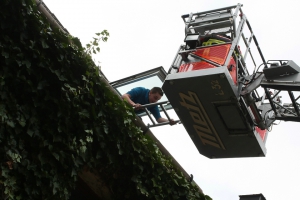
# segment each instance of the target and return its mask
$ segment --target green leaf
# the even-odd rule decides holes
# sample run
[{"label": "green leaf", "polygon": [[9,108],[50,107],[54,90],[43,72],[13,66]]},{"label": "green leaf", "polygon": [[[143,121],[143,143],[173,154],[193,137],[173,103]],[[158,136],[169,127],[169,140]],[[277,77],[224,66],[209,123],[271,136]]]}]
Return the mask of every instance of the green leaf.
[{"label": "green leaf", "polygon": [[93,96],[95,96],[94,93],[93,89],[91,88],[89,91],[89,93]]},{"label": "green leaf", "polygon": [[77,171],[76,173],[75,169],[72,169],[71,177],[77,176]]},{"label": "green leaf", "polygon": [[19,124],[23,127],[25,127],[26,123],[27,122],[23,119],[19,120],[18,119]]},{"label": "green leaf", "polygon": [[24,63],[22,64],[25,64],[28,69],[31,65],[31,62],[27,60],[26,60],[22,62]]},{"label": "green leaf", "polygon": [[56,153],[53,152],[52,155],[56,158],[54,159],[59,160],[59,158],[60,156]]},{"label": "green leaf", "polygon": [[87,147],[85,146],[81,146],[80,148],[80,152],[85,153],[87,149]]},{"label": "green leaf", "polygon": [[38,158],[41,164],[42,165],[46,163],[47,161],[46,156],[45,158],[45,154],[44,156],[41,152],[38,154]]},{"label": "green leaf", "polygon": [[109,130],[107,126],[104,126],[103,128],[105,133],[108,134],[109,132]]},{"label": "green leaf", "polygon": [[50,48],[49,47],[47,43],[46,43],[44,39],[41,40],[42,46],[44,49]]},{"label": "green leaf", "polygon": [[14,128],[15,128],[15,123],[12,121],[8,120],[7,122],[6,120],[6,124],[11,127]]},{"label": "green leaf", "polygon": [[44,88],[44,87],[48,85],[48,82],[45,80],[41,81],[38,83],[37,89],[40,90]]},{"label": "green leaf", "polygon": [[93,143],[93,138],[90,136],[86,136],[86,141],[91,143],[92,141]]},{"label": "green leaf", "polygon": [[93,135],[93,130],[85,130],[85,132],[90,134]]},{"label": "green leaf", "polygon": [[85,110],[83,110],[80,112],[78,112],[80,116],[84,117],[89,118],[89,112],[88,111],[84,109]]},{"label": "green leaf", "polygon": [[173,180],[177,186],[179,185],[176,179]]},{"label": "green leaf", "polygon": [[2,56],[6,57],[4,58],[9,58],[9,55],[6,51],[5,53],[2,49]]}]

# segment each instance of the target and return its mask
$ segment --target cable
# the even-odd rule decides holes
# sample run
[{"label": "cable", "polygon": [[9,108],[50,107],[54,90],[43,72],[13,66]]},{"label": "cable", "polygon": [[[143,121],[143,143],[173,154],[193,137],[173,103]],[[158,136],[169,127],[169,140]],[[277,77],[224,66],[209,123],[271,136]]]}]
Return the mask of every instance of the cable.
[{"label": "cable", "polygon": [[[271,124],[271,125],[268,129],[267,127],[268,132],[271,132],[273,127],[273,124]],[[269,128],[270,128],[270,129],[269,130]]]},{"label": "cable", "polygon": [[282,122],[281,121],[280,119],[278,124],[274,123],[272,124],[276,125],[278,125]]},{"label": "cable", "polygon": [[248,85],[253,82],[257,73],[261,66],[265,64],[266,63],[262,63],[262,65],[261,63],[256,71],[255,73],[255,67],[254,69],[252,77],[250,81],[250,82],[242,84],[244,85]]},{"label": "cable", "polygon": [[264,121],[266,121],[266,115],[271,111],[273,111],[273,109],[271,109],[267,111],[264,116]]},{"label": "cable", "polygon": [[[259,66],[255,73],[256,74],[261,66],[265,64],[266,63],[263,63],[260,65]],[[268,63],[267,62],[267,64],[268,64]]]}]

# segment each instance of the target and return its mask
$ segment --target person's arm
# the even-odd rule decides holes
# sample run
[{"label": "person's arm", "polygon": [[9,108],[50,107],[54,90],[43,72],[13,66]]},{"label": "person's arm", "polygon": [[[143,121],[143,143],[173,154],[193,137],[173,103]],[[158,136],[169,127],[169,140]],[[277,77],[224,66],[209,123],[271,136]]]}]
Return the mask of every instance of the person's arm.
[{"label": "person's arm", "polygon": [[160,123],[165,122],[169,122],[170,125],[172,125],[176,124],[172,118],[170,121],[168,119],[161,117],[160,112],[158,108],[158,106],[154,106],[156,107],[149,108],[149,110],[153,115],[156,119],[157,122]]},{"label": "person's arm", "polygon": [[127,94],[123,94],[122,97],[123,99],[127,101],[130,105],[134,107],[134,109],[138,110],[142,108],[140,108],[141,104],[139,104],[137,102],[137,104],[131,100],[131,96],[130,95],[126,93]]}]

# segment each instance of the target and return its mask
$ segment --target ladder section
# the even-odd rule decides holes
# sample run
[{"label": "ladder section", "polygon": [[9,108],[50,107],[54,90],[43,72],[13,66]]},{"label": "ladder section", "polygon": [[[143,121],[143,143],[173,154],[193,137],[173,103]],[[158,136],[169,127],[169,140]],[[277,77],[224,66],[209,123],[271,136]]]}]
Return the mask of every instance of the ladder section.
[{"label": "ladder section", "polygon": [[[242,3],[237,5],[203,12],[193,13],[181,16],[184,22],[185,33],[184,44],[181,44],[169,69],[167,77],[162,87],[167,97],[178,116],[200,153],[208,158],[221,158],[265,156],[266,152],[265,145],[268,133],[267,127],[255,100],[261,97],[257,89],[263,77],[256,73],[259,69],[268,67],[249,21],[242,10]],[[271,114],[271,110],[267,114]]]},{"label": "ladder section", "polygon": [[[153,124],[148,124],[148,126],[149,128],[154,127],[165,125],[169,125],[170,123],[168,122],[156,123],[151,114],[147,108],[154,106],[159,106],[159,110],[163,112],[169,121],[171,121],[171,119],[168,113],[167,114],[167,109],[171,109],[169,108],[170,106],[169,101],[162,101],[164,102],[159,102],[155,103],[147,104],[140,106],[146,111],[143,113],[137,115],[140,117],[147,115]],[[178,123],[180,123],[180,120],[174,120],[175,124]]]},{"label": "ladder section", "polygon": [[232,91],[236,91],[236,98],[239,99],[244,111],[249,115],[249,120],[252,125],[257,126],[263,130],[267,128],[266,124],[263,120],[263,116],[260,115],[261,111],[257,106],[256,99],[262,98],[263,92],[258,89],[264,76],[258,76],[258,69],[267,69],[269,64],[266,62],[256,37],[253,31],[249,21],[242,9],[242,4],[237,5],[208,11],[188,14],[182,16],[185,26],[185,31],[186,35],[184,41],[186,43],[180,46],[168,72],[169,74],[182,73],[193,71],[226,67],[235,85]]},{"label": "ladder section", "polygon": [[186,34],[193,33],[199,33],[203,35],[210,33],[219,33],[222,28],[224,32],[225,33],[231,33],[233,37],[234,36],[236,35],[235,28],[235,20],[237,13],[232,13],[232,9],[239,9],[243,6],[240,4],[236,5],[238,6],[232,6],[213,10],[202,12],[186,14],[187,15],[182,15],[182,18],[185,24],[185,32]]}]

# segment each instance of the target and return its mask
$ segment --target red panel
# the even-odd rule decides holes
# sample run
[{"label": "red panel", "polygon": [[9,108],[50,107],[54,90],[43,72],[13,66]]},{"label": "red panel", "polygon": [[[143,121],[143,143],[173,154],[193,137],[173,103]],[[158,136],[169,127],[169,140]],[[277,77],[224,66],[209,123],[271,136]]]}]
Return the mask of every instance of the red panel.
[{"label": "red panel", "polygon": [[231,46],[231,44],[225,44],[223,45],[222,45],[210,47],[199,49],[194,53],[194,54],[212,61],[219,64],[220,65],[224,65],[226,58]]},{"label": "red panel", "polygon": [[179,72],[184,72],[198,70],[211,68],[215,68],[216,66],[210,64],[204,61],[200,61],[198,62],[190,63],[182,64],[179,69]]},{"label": "red panel", "polygon": [[235,84],[237,84],[237,78],[236,69],[236,65],[235,60],[231,57],[230,61],[227,67],[232,78]]},{"label": "red panel", "polygon": [[264,141],[267,131],[266,129],[264,130],[259,129],[261,128],[255,127],[256,132],[258,132],[263,141]]},{"label": "red panel", "polygon": [[[200,62],[196,62],[183,64],[179,67],[179,71],[177,72],[184,72],[198,70],[206,69],[211,68],[215,68],[217,67],[204,61],[198,61]],[[235,84],[237,84],[236,71],[236,64],[233,58],[231,58],[228,66],[229,72]]]},{"label": "red panel", "polygon": [[[220,65],[224,65],[225,62],[229,51],[231,46],[231,44],[226,44],[222,45],[210,47],[199,49],[194,53],[196,55],[204,58],[214,62]],[[178,72],[184,72],[198,70],[212,68],[213,68],[217,67],[204,61],[200,61],[198,62],[189,63],[183,64],[181,65]],[[228,65],[228,68],[232,78],[235,84],[237,84],[236,71],[236,64],[232,56]]]}]

